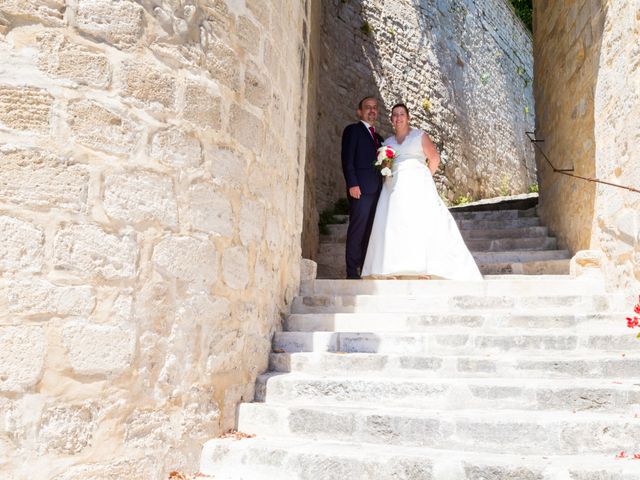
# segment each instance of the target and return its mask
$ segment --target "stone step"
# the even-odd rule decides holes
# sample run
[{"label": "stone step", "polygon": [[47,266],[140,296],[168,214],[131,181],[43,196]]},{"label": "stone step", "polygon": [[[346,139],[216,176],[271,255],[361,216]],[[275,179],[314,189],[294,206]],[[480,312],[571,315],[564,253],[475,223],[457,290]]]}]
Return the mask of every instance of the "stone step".
[{"label": "stone step", "polygon": [[464,219],[456,220],[458,227],[461,231],[468,230],[484,230],[507,229],[540,226],[541,222],[539,217],[522,217],[520,218],[493,220],[489,219],[475,220],[466,220]]},{"label": "stone step", "polygon": [[518,355],[513,352],[496,355],[424,355],[364,353],[354,353],[348,354],[327,352],[301,353],[270,353],[269,370],[279,372],[298,372],[308,374],[331,375],[354,375],[387,376],[395,378],[417,376],[424,378],[469,378],[482,377],[503,378],[507,377],[528,378],[585,378],[638,379],[640,368],[640,356],[631,351],[614,353],[600,352],[589,352],[577,353],[547,351],[536,354]]},{"label": "stone step", "polygon": [[512,455],[501,453],[488,454],[465,451],[463,455],[458,451],[430,448],[333,441],[311,441],[303,437],[276,437],[267,435],[239,440],[231,438],[211,440],[204,445],[201,458],[200,473],[211,475],[216,479],[237,480],[335,480],[339,479],[360,480],[384,479],[405,480],[557,480],[561,479],[584,480],[638,480],[637,461],[616,459],[614,455],[581,455],[567,456]]},{"label": "stone step", "polygon": [[[536,261],[520,262],[508,262],[496,263],[478,264],[479,269],[483,275],[517,274],[518,275],[566,275],[570,273],[570,259],[565,259]],[[325,279],[330,277],[321,277]],[[336,278],[344,278],[344,276]],[[323,269],[323,272],[327,271]]]},{"label": "stone step", "polygon": [[[510,273],[525,273],[535,268],[540,269],[556,264],[569,267],[570,253],[566,250],[520,250],[514,251],[472,252],[473,257],[483,274]],[[345,257],[344,244],[336,243],[320,244],[317,260],[319,274],[326,272],[333,272],[340,273],[344,271]],[[560,272],[551,274],[568,274],[568,267],[565,272],[563,267]],[[564,260],[558,264],[557,260]]]},{"label": "stone step", "polygon": [[312,332],[316,331],[333,332],[424,332],[445,328],[456,327],[471,328],[479,332],[501,332],[511,329],[528,329],[532,331],[538,331],[546,329],[573,331],[575,332],[600,330],[607,331],[611,328],[618,328],[625,320],[625,313],[591,314],[578,314],[574,313],[556,314],[543,312],[539,314],[481,313],[461,313],[454,314],[450,313],[434,314],[375,313],[289,314],[284,320],[284,330],[288,332]]},{"label": "stone step", "polygon": [[[476,239],[466,240],[466,245],[471,252],[491,252],[533,250],[557,250],[557,240],[553,237],[530,237],[528,238],[487,239]],[[319,244],[318,256],[330,256],[339,255],[344,257],[345,249],[345,242],[323,242]]]},{"label": "stone step", "polygon": [[509,275],[507,276],[486,276],[483,281],[424,280],[362,280],[364,281],[318,279],[302,283],[300,292],[303,297],[316,294],[323,295],[436,295],[473,295],[502,296],[511,295],[518,296],[547,295],[551,292],[557,295],[574,294],[578,292],[592,293],[604,293],[603,281],[584,279],[575,279],[567,275],[551,275],[529,276]]},{"label": "stone step", "polygon": [[[532,226],[530,227],[494,229],[461,230],[460,232],[465,241],[477,239],[514,239],[525,238],[548,237],[548,227],[544,226]],[[348,224],[334,224],[328,226],[329,234],[320,236],[320,243],[345,243]]]},{"label": "stone step", "polygon": [[426,333],[422,332],[401,333],[385,332],[275,332],[273,339],[273,351],[286,353],[307,352],[374,353],[387,354],[424,355],[454,354],[487,355],[511,352],[536,354],[540,352],[564,352],[577,354],[589,352],[629,352],[640,353],[640,343],[624,324],[616,329],[611,328],[605,333],[569,333],[548,330],[542,333],[532,333],[528,330],[522,329],[518,332],[511,330],[505,333],[483,333],[468,329],[452,329]]},{"label": "stone step", "polygon": [[568,250],[522,250],[520,251],[471,252],[477,264],[482,265],[508,263],[523,263],[565,259],[570,260],[571,256]]},{"label": "stone step", "polygon": [[444,294],[396,295],[321,295],[298,296],[294,298],[291,305],[291,313],[418,313],[425,314],[446,312],[451,313],[475,313],[483,310],[496,311],[506,311],[510,313],[529,313],[541,310],[553,309],[552,313],[594,313],[610,311],[626,311],[629,307],[622,294],[587,294],[581,295],[561,294],[555,295],[550,291],[548,295],[513,296],[509,295],[448,295]]},{"label": "stone step", "polygon": [[462,212],[454,210],[450,211],[455,220],[495,220],[514,219],[528,217],[537,217],[537,210],[535,207],[523,210],[519,209],[476,211],[468,211]]},{"label": "stone step", "polygon": [[[453,217],[461,230],[476,230],[481,229],[485,230],[521,228],[525,227],[540,226],[540,219],[536,216],[524,216],[502,217],[499,212],[492,212],[492,215],[485,216],[484,218],[472,217],[473,218],[458,217],[459,213]],[[344,225],[348,224],[348,216],[344,215],[335,216],[337,221],[342,223],[328,225]],[[483,212],[488,214],[490,212]]]},{"label": "stone step", "polygon": [[415,409],[374,407],[366,405],[352,406],[300,406],[259,403],[247,403],[239,405],[238,418],[238,430],[255,435],[296,436],[316,440],[332,440],[433,448],[445,448],[451,450],[529,455],[553,455],[604,454],[613,456],[620,451],[630,452],[639,450],[640,424],[631,410],[624,413],[613,413],[546,411],[543,416],[539,411],[515,410],[502,410],[495,412],[471,410],[443,411],[417,405]]},{"label": "stone step", "polygon": [[[568,275],[570,272],[570,260],[569,258],[554,260],[542,260],[519,262],[514,262],[484,263],[476,262],[480,271],[484,275],[496,275],[505,274],[528,275]],[[345,265],[344,254],[331,257],[319,257],[317,260],[317,278],[322,279],[344,279],[346,276],[346,269]]]},{"label": "stone step", "polygon": [[300,405],[363,405],[375,398],[375,404],[387,407],[404,407],[413,408],[419,405],[428,405],[430,409],[444,410],[461,409],[481,409],[491,411],[502,409],[553,410],[617,412],[640,411],[640,387],[633,378],[615,384],[609,379],[583,379],[479,378],[472,379],[464,378],[443,379],[423,378],[397,378],[337,377],[312,376],[296,373],[285,374],[274,372],[257,377],[255,400],[259,402]]}]

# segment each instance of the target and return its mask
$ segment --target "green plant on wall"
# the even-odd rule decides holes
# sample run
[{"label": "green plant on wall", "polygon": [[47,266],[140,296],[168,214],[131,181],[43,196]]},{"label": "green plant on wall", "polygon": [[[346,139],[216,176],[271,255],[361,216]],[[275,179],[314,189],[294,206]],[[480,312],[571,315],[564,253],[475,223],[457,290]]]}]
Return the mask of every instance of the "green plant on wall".
[{"label": "green plant on wall", "polygon": [[463,195],[462,195],[458,197],[453,201],[453,205],[459,206],[467,204],[472,202],[473,200],[471,196]]},{"label": "green plant on wall", "polygon": [[373,29],[370,24],[366,21],[361,25],[360,30],[366,35],[368,35],[372,33],[373,31]]},{"label": "green plant on wall", "polygon": [[528,188],[528,193],[538,193],[539,191],[539,187],[537,183],[533,183],[535,184],[531,184]]},{"label": "green plant on wall", "polygon": [[510,182],[510,177],[505,174],[503,175],[502,175],[500,180],[499,189],[500,196],[507,196],[511,193]]},{"label": "green plant on wall", "polygon": [[514,8],[515,12],[529,30],[532,31],[533,4],[533,0],[510,0],[510,2]]},{"label": "green plant on wall", "polygon": [[432,103],[431,102],[428,98],[424,98],[422,102],[422,106],[425,111],[425,112],[430,113],[432,107]]}]

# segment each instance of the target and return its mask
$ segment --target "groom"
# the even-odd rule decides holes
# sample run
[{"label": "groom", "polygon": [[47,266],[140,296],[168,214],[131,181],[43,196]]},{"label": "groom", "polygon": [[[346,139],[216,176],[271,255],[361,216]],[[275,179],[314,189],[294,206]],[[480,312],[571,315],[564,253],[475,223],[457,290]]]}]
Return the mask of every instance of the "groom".
[{"label": "groom", "polygon": [[348,279],[359,279],[366,252],[376,207],[382,184],[382,177],[373,165],[376,158],[377,148],[381,146],[383,140],[381,136],[375,132],[375,125],[378,115],[378,103],[376,99],[370,96],[362,99],[358,104],[357,115],[360,121],[347,126],[343,131],[341,156],[343,172],[348,190],[348,196],[350,211],[346,245],[346,270]]}]

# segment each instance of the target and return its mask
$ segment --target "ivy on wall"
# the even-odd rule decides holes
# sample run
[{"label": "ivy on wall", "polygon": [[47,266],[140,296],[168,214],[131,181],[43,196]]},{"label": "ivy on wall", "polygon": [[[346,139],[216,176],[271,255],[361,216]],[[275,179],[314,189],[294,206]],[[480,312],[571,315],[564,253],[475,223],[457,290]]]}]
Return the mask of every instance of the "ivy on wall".
[{"label": "ivy on wall", "polygon": [[530,31],[532,31],[532,20],[533,0],[510,0],[517,14]]}]

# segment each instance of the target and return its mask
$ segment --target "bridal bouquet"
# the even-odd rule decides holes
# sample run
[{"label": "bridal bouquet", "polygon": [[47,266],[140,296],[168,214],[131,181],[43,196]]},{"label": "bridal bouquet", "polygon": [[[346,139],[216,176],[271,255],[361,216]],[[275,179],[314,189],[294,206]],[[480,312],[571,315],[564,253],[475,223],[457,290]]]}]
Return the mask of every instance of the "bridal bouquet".
[{"label": "bridal bouquet", "polygon": [[374,162],[374,166],[379,169],[382,176],[392,176],[392,172],[391,170],[396,153],[392,147],[388,146],[383,146],[378,149],[376,161]]}]

